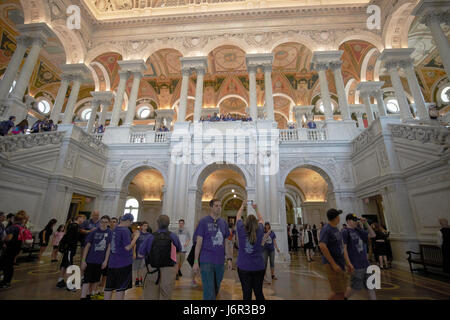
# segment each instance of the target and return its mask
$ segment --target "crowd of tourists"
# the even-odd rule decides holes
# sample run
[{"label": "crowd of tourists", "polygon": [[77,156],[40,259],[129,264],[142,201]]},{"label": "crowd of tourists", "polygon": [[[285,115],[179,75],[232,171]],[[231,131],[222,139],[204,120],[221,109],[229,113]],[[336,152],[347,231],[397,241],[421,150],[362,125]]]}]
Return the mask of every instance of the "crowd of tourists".
[{"label": "crowd of tourists", "polygon": [[27,119],[24,119],[16,124],[15,125],[16,120],[16,116],[10,116],[8,119],[0,122],[0,136],[15,135],[21,134],[36,133],[51,131],[57,131],[57,125],[53,123],[53,120],[46,118],[42,120],[38,119],[29,130],[29,124]]},{"label": "crowd of tourists", "polygon": [[222,114],[215,113],[212,115],[202,116],[200,119],[201,122],[206,121],[212,122],[227,121],[240,121],[247,122],[252,121],[252,119],[249,115],[231,114],[232,113]]},{"label": "crowd of tourists", "polygon": [[[274,233],[269,222],[264,221],[257,205],[244,200],[238,211],[235,223],[228,223],[220,216],[222,209],[220,200],[214,199],[209,202],[210,213],[199,221],[192,236],[185,228],[185,221],[181,219],[175,232],[169,232],[170,218],[166,215],[160,215],[157,220],[158,230],[153,233],[147,221],[134,222],[134,216],[128,213],[118,218],[100,215],[99,211],[93,211],[88,219],[82,214],[77,215],[65,225],[61,224],[54,230],[58,220],[52,218],[38,234],[40,248],[37,260],[43,264],[42,255],[51,244],[51,263],[57,262],[60,254],[60,274],[56,284],[57,288],[78,291],[67,283],[67,268],[73,264],[79,245],[81,249],[79,265],[83,276],[80,298],[84,300],[98,299],[111,300],[114,291],[116,300],[124,299],[125,291],[135,286],[143,286],[143,298],[151,300],[171,299],[175,283],[182,276],[181,267],[186,259],[191,267],[192,285],[197,286],[196,275],[201,277],[204,300],[215,300],[219,293],[225,269],[233,270],[233,248],[237,248],[237,274],[241,283],[244,300],[251,300],[253,295],[258,300],[264,300],[263,285],[268,262],[270,266],[272,280],[276,280],[274,258],[276,249],[280,253]],[[369,225],[367,220],[352,213],[346,214],[344,227],[339,230],[341,210],[331,209],[327,211],[328,223],[321,223],[318,229],[315,225],[288,226],[289,251],[297,251],[300,243],[304,250],[308,261],[312,261],[316,251],[321,254],[331,290],[330,299],[349,299],[355,291],[366,290],[370,299],[377,299],[374,290],[367,289],[366,283],[368,275],[367,270],[370,264],[368,256],[369,242],[373,244],[381,268],[388,268],[388,232],[376,223]],[[0,213],[0,268],[3,272],[0,289],[10,289],[17,257],[22,249],[33,243],[29,218],[25,211],[21,210],[15,214]],[[450,271],[448,255],[450,228],[446,219],[440,219],[441,227],[439,240],[444,253],[444,270]],[[248,213],[248,206],[252,207],[255,214]],[[242,217],[247,206],[247,215]],[[188,253],[191,240],[192,246]]]}]

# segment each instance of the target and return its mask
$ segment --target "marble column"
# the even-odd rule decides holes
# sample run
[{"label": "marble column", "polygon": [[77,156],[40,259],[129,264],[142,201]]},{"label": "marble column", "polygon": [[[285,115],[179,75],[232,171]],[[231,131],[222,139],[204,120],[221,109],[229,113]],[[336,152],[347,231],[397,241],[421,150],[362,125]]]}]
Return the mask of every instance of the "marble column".
[{"label": "marble column", "polygon": [[414,98],[418,119],[425,121],[430,120],[429,114],[426,105],[424,97],[417,79],[412,59],[408,59],[400,62],[400,67],[403,68],[406,73],[408,84]]},{"label": "marble column", "polygon": [[319,76],[320,87],[321,93],[321,97],[324,107],[325,120],[333,120],[333,113],[332,109],[331,98],[329,90],[327,77],[326,75],[326,71],[328,68],[328,64],[324,63],[317,63],[315,67],[315,68],[318,72]]},{"label": "marble column", "polygon": [[39,57],[40,51],[45,43],[44,37],[32,38],[32,44],[31,49],[26,59],[19,76],[14,89],[11,95],[14,98],[21,101],[24,95],[30,81],[31,75]]},{"label": "marble column", "polygon": [[99,101],[94,98],[91,102],[91,114],[86,128],[86,132],[90,134],[93,133],[93,128],[94,124],[97,114],[100,103],[100,101]]},{"label": "marble column", "polygon": [[387,109],[384,100],[383,95],[383,91],[381,90],[375,90],[377,91],[373,91],[371,95],[376,99],[378,108],[379,116],[387,116]]},{"label": "marble column", "polygon": [[66,75],[64,73],[61,77],[61,82],[60,86],[58,90],[57,96],[54,103],[50,117],[51,120],[53,120],[54,124],[57,124],[60,118],[60,114],[64,103],[68,88],[71,79],[70,75]]},{"label": "marble column", "polygon": [[137,99],[140,82],[143,76],[142,72],[141,72],[135,71],[137,72],[133,72],[133,80],[132,87],[128,103],[128,107],[125,121],[125,125],[130,126],[133,124],[134,116],[135,118],[136,101]]},{"label": "marble column", "polygon": [[363,100],[364,104],[366,108],[366,112],[369,125],[375,120],[373,113],[372,107],[371,106],[370,97],[368,93],[364,92],[360,94]]},{"label": "marble column", "polygon": [[196,90],[195,96],[194,115],[194,122],[198,122],[200,120],[203,103],[203,87],[205,71],[207,71],[203,68],[197,68],[196,71],[197,75]]},{"label": "marble column", "polygon": [[257,101],[256,80],[256,75],[257,67],[255,66],[247,66],[248,71],[249,75],[249,105],[250,117],[251,117],[254,122],[258,119],[257,108]]},{"label": "marble column", "polygon": [[110,104],[104,101],[101,104],[101,113],[99,121],[99,125],[103,125],[103,127],[105,126],[107,113],[109,105]]},{"label": "marble column", "polygon": [[401,81],[398,70],[398,62],[390,62],[385,65],[390,75],[392,83],[395,93],[395,95],[399,104],[400,112],[401,119],[404,121],[408,121],[413,120],[412,114],[411,113],[409,104]]},{"label": "marble column", "polygon": [[75,76],[73,79],[73,83],[72,88],[65,110],[62,123],[65,124],[71,124],[74,112],[74,108],[77,101],[78,96],[80,87],[81,86],[82,78],[79,76]]},{"label": "marble column", "polygon": [[[425,20],[426,25],[430,28],[437,47],[442,61],[448,77],[450,78],[450,48],[447,36],[445,34],[442,29],[440,24],[441,20],[440,16],[432,13],[427,16]],[[449,20],[447,12],[446,17],[446,24]]]},{"label": "marble column", "polygon": [[274,114],[274,104],[272,86],[272,64],[268,65],[264,65],[264,70],[265,92],[265,98],[266,104],[267,120],[275,121]]},{"label": "marble column", "polygon": [[186,69],[182,69],[182,81],[180,94],[180,98],[177,117],[177,122],[184,122],[186,117],[187,102],[188,96],[188,89],[189,83],[190,69],[184,68]]},{"label": "marble column", "polygon": [[118,87],[115,98],[110,125],[112,127],[117,127],[119,122],[120,114],[123,102],[124,95],[125,91],[126,83],[130,75],[130,72],[122,70],[118,72],[120,78]]},{"label": "marble column", "polygon": [[339,101],[339,105],[342,117],[343,120],[346,121],[351,120],[349,107],[348,100],[345,90],[344,82],[342,74],[342,61],[334,61],[330,63],[330,68],[332,69],[334,74],[336,87]]},{"label": "marble column", "polygon": [[0,84],[0,99],[6,98],[8,96],[10,88],[11,88],[12,84],[16,77],[23,58],[27,48],[29,45],[29,38],[26,36],[19,36],[16,38],[17,44],[16,49],[10,61],[9,62],[6,70]]}]

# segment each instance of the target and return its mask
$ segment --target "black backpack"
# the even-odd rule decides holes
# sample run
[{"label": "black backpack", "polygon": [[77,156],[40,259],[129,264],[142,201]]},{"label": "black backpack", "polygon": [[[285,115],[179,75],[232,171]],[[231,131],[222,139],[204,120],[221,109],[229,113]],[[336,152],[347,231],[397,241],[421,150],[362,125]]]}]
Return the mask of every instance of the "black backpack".
[{"label": "black backpack", "polygon": [[[173,240],[172,239],[169,231],[160,233],[156,232],[152,234],[154,237],[151,248],[149,254],[145,258],[145,262],[147,267],[148,273],[152,274],[158,271],[158,276],[157,280],[155,284],[158,285],[160,278],[160,268],[165,267],[170,267],[176,264],[171,258],[171,252]],[[156,270],[151,271],[148,269],[148,265],[149,265]]]}]

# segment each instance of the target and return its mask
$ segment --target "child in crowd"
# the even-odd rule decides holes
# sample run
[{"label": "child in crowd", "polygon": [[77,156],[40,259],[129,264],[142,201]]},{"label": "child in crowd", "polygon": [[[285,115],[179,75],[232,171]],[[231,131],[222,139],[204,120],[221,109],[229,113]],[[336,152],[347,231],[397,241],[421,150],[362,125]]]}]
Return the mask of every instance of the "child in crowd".
[{"label": "child in crowd", "polygon": [[137,241],[136,240],[135,253],[135,259],[133,263],[133,272],[135,272],[136,277],[135,286],[143,286],[143,275],[146,268],[145,267],[145,259],[142,257],[138,256],[139,249],[143,242],[150,236],[152,231],[150,227],[149,226],[148,222],[144,221],[138,231],[140,234]]},{"label": "child in crowd", "polygon": [[58,246],[61,240],[65,233],[65,227],[64,225],[60,225],[54,235],[52,240],[53,252],[52,250],[51,262],[57,262],[58,250]]}]

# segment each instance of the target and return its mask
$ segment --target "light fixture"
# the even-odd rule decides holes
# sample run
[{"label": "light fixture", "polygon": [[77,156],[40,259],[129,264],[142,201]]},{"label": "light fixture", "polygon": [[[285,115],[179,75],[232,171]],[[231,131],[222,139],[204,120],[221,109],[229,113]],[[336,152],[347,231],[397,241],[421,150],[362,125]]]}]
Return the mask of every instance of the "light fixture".
[{"label": "light fixture", "polygon": [[236,194],[235,195],[234,193],[233,198],[236,198]]},{"label": "light fixture", "polygon": [[234,189],[231,190],[233,194],[235,191]]}]

